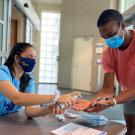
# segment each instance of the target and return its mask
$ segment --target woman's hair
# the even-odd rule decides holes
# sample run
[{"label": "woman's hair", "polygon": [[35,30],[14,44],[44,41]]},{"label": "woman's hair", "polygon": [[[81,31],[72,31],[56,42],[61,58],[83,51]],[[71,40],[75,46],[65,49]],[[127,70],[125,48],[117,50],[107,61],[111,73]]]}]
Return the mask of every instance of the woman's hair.
[{"label": "woman's hair", "polygon": [[[8,58],[7,59],[4,64],[5,65],[9,68],[12,78],[13,80],[14,76],[13,74],[14,70],[13,66],[15,59],[15,55],[20,56],[21,56],[21,55],[27,48],[32,47],[33,48],[31,44],[27,43],[16,43],[14,47],[12,49],[10,53]],[[28,85],[30,80],[31,80],[31,77],[27,74],[24,72],[20,79],[20,90],[18,91],[25,92],[26,89]]]}]

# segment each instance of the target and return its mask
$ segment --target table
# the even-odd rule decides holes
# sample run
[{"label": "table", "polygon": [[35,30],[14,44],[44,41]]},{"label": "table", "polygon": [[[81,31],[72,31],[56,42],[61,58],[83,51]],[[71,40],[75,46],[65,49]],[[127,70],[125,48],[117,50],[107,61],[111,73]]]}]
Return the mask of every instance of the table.
[{"label": "table", "polygon": [[[71,122],[87,126],[89,126],[89,124],[82,121],[77,118],[71,119],[67,118],[65,122],[61,122],[56,119],[54,115],[48,115],[41,117],[37,117],[32,119],[28,119],[25,115],[24,111],[19,111],[21,112],[11,114],[6,116],[1,116],[0,119],[0,135],[51,135],[50,132],[51,131],[60,127],[70,122]],[[102,130],[108,132],[108,135],[123,135],[126,131],[125,125],[118,123],[109,121],[107,125],[99,127],[96,127],[96,129]]]}]

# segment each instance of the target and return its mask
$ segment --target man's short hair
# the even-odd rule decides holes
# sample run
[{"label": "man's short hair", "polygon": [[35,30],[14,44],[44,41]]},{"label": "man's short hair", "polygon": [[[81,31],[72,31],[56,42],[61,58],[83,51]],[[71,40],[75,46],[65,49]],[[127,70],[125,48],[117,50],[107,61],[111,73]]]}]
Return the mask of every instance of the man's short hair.
[{"label": "man's short hair", "polygon": [[120,22],[122,22],[124,20],[122,15],[119,11],[112,9],[107,9],[103,11],[100,15],[97,22],[97,27],[100,27],[106,24],[110,21],[116,21],[116,22],[119,26]]}]

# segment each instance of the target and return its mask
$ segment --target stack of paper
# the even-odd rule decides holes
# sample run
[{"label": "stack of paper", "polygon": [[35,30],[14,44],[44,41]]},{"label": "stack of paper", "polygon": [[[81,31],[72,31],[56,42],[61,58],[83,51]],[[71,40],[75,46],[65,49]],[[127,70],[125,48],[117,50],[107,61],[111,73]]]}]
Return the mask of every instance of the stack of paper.
[{"label": "stack of paper", "polygon": [[54,130],[50,132],[56,135],[106,135],[107,133],[103,131],[98,130],[90,128],[76,124],[72,123],[69,123],[65,125],[55,130]]}]

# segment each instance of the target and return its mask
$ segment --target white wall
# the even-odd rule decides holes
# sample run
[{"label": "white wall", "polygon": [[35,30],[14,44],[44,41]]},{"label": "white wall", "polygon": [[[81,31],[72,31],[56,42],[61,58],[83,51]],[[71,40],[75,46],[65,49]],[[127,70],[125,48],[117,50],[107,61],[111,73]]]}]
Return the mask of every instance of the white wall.
[{"label": "white wall", "polygon": [[[88,36],[95,37],[95,43],[98,37],[99,37],[98,33],[98,29],[96,27],[96,22],[100,13],[105,9],[110,8],[110,7],[113,8],[117,5],[111,0],[102,0],[102,2],[98,0],[64,0],[62,6],[62,11],[61,30],[60,50],[59,73],[58,84],[59,87],[70,88],[71,88],[71,83],[72,85],[71,78],[72,61],[73,45],[73,41],[75,37]],[[92,79],[93,77],[92,89],[95,89],[96,74],[95,53],[93,53],[93,68]],[[95,52],[95,47],[93,47],[93,51]],[[113,1],[116,2],[115,0]],[[93,46],[95,45],[94,43]]]},{"label": "white wall", "polygon": [[[48,4],[44,3],[32,2],[33,5],[40,19],[41,19],[41,12],[44,11],[55,11],[53,12],[57,11],[60,12],[61,10],[61,6],[59,5]],[[35,47],[37,52],[40,52],[40,31],[39,31],[35,33]],[[39,53],[37,53],[38,57],[38,58],[35,69],[35,78],[37,84],[39,81]]]},{"label": "white wall", "polygon": [[[41,18],[41,12],[46,10],[51,11],[61,11],[62,14],[61,23],[60,46],[60,55],[59,64],[58,85],[59,87],[70,88],[71,88],[72,81],[71,83],[72,64],[73,44],[73,42],[75,37],[79,37],[90,36],[95,38],[94,42],[96,42],[97,41],[99,37],[98,30],[96,27],[96,22],[99,15],[102,11],[103,10],[109,8],[116,8],[117,6],[117,0],[102,0],[102,2],[98,0],[63,0],[63,1],[62,5],[42,4],[44,3],[38,4],[37,2],[33,4],[40,18]],[[92,73],[93,82],[92,85],[92,89],[95,89],[96,85],[96,63],[95,44],[93,44],[93,52]],[[40,50],[40,32],[36,32],[36,49],[38,53]],[[38,83],[38,72],[39,64],[36,69],[36,80]]]}]

